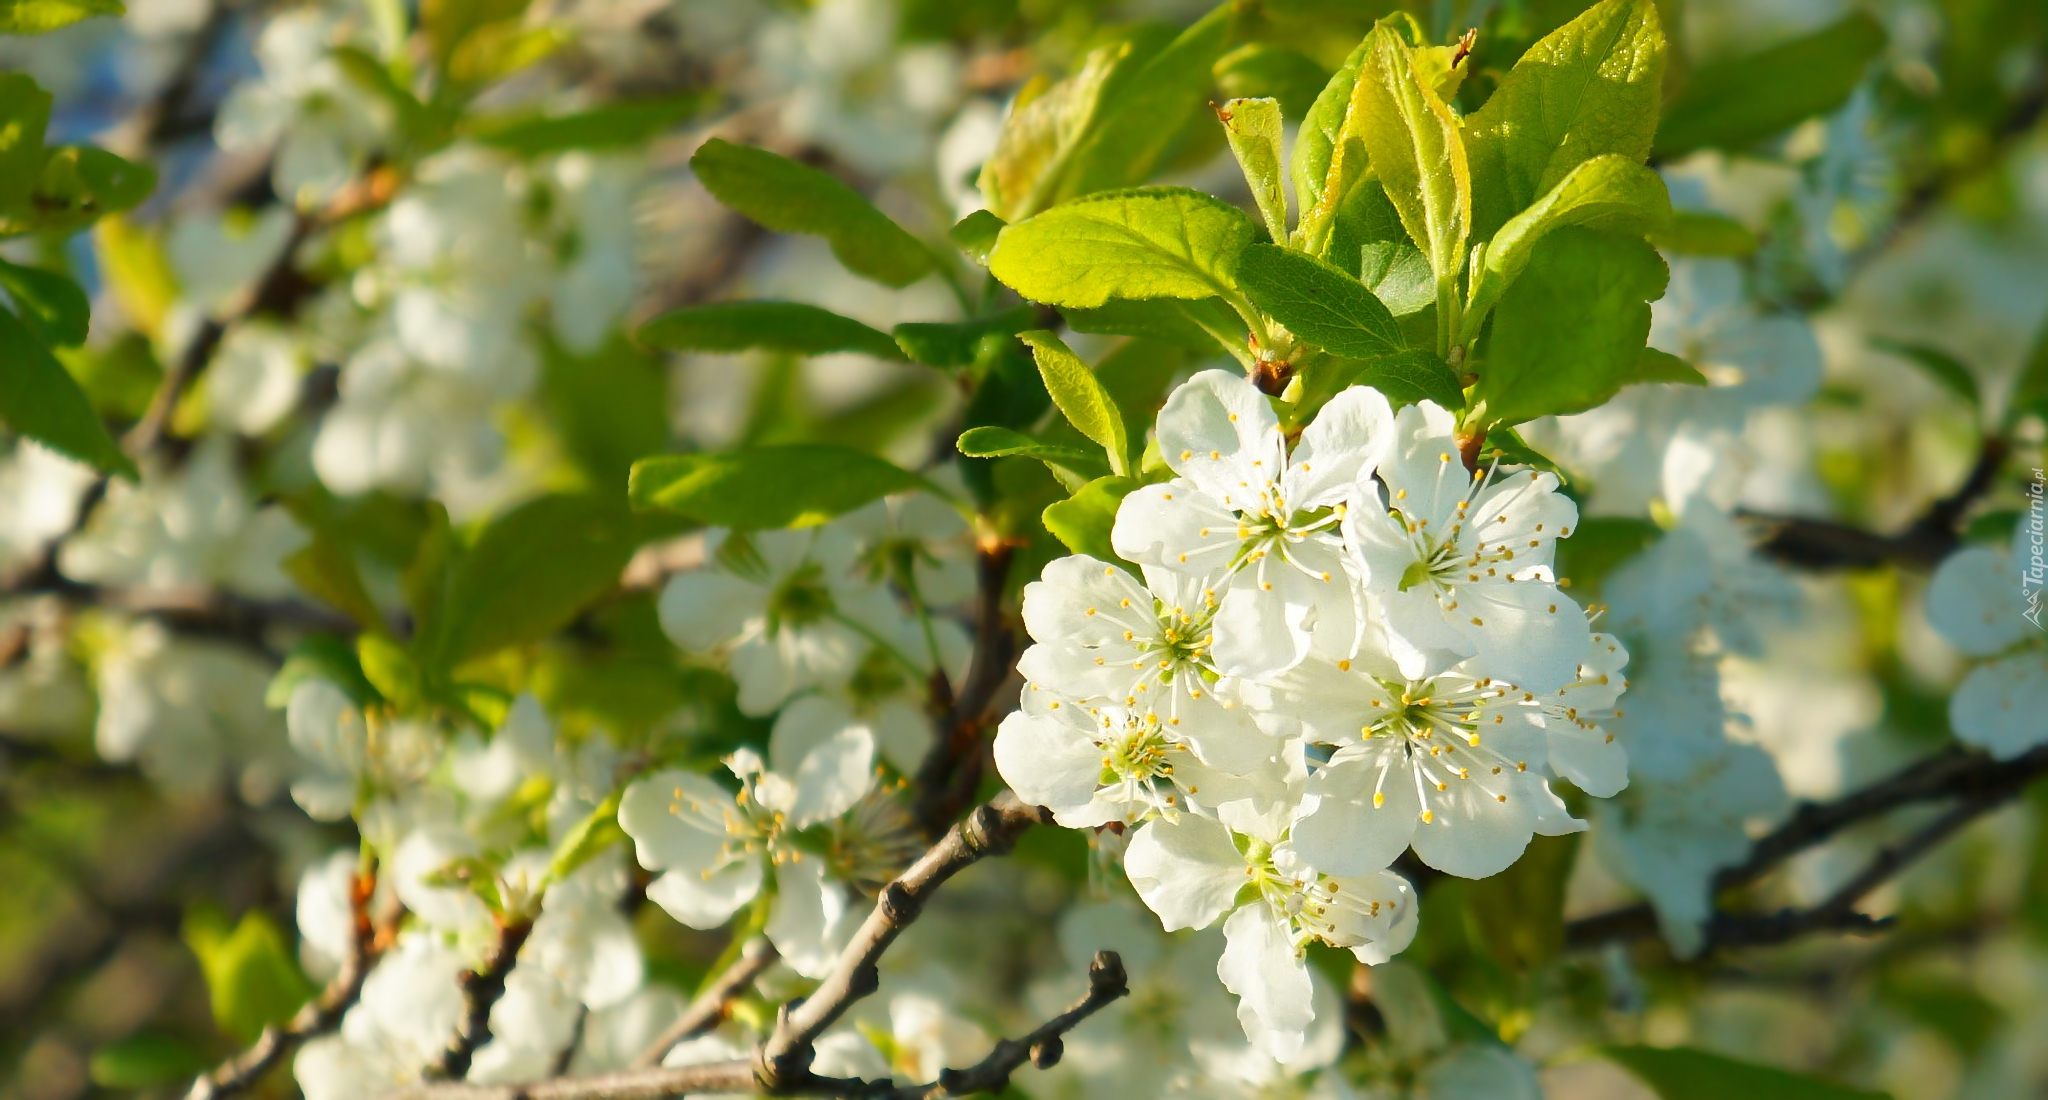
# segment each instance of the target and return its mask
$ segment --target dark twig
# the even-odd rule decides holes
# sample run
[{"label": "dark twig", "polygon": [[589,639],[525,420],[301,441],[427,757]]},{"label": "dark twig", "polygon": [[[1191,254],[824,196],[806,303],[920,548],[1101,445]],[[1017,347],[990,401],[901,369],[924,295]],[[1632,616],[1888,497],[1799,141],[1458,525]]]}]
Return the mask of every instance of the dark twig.
[{"label": "dark twig", "polygon": [[697,996],[680,1019],[635,1059],[633,1066],[641,1068],[657,1066],[677,1044],[708,1032],[724,1019],[733,1001],[778,959],[778,953],[765,937],[757,937],[746,944],[728,968]]},{"label": "dark twig", "polygon": [[1931,504],[1923,514],[1900,533],[1885,535],[1830,521],[1744,512],[1742,517],[1765,531],[1757,546],[1758,552],[1791,566],[1813,570],[1873,568],[1889,564],[1929,570],[1960,546],[1962,523],[1969,509],[1992,488],[2009,450],[2004,440],[1994,436],[1985,438],[1970,473],[1955,491]]},{"label": "dark twig", "polygon": [[218,1100],[248,1089],[308,1039],[333,1031],[357,1000],[375,957],[379,940],[369,911],[376,884],[374,867],[351,881],[350,902],[353,924],[348,954],[343,958],[339,972],[319,996],[302,1007],[285,1025],[267,1027],[250,1047],[196,1080],[186,1095],[186,1100]]},{"label": "dark twig", "polygon": [[[1796,855],[1821,844],[1846,829],[1908,805],[1953,800],[1957,803],[1923,830],[1885,850],[1830,898],[1809,910],[1792,910],[1760,916],[1717,912],[1707,927],[1708,946],[1753,946],[1783,942],[1800,935],[1825,930],[1876,931],[1887,923],[1853,911],[1856,903],[1911,862],[1969,822],[2003,806],[2048,771],[2048,747],[2043,747],[2003,762],[1976,750],[1954,750],[1913,764],[1830,803],[1802,803],[1787,821],[1755,842],[1746,861],[1717,873],[1712,887],[1717,894],[1747,886]],[[1645,902],[1570,921],[1566,930],[1567,944],[1578,949],[1656,934],[1656,911]]]},{"label": "dark twig", "polygon": [[560,1078],[527,1085],[483,1086],[458,1084],[423,1085],[390,1094],[385,1100],[644,1100],[703,1092],[752,1092],[764,1089],[769,1095],[862,1098],[874,1100],[935,1100],[1003,1091],[1013,1073],[1027,1062],[1041,1069],[1056,1065],[1064,1053],[1064,1036],[1089,1017],[1128,993],[1127,974],[1117,953],[1100,950],[1090,966],[1088,992],[1065,1011],[1021,1038],[999,1040],[983,1061],[964,1069],[945,1069],[930,1083],[897,1086],[889,1079],[872,1081],[805,1074],[787,1083],[768,1087],[755,1079],[755,1064],[742,1059],[694,1066],[641,1068],[581,1078]]},{"label": "dark twig", "polygon": [[944,714],[939,717],[933,746],[921,763],[916,777],[917,797],[913,813],[927,835],[938,835],[974,797],[983,772],[988,743],[985,736],[991,703],[1014,671],[1017,653],[1015,628],[1004,597],[1015,546],[993,539],[978,546],[976,632],[971,667]]},{"label": "dark twig", "polygon": [[464,1012],[455,1036],[436,1062],[428,1070],[428,1077],[461,1081],[468,1073],[476,1051],[491,1039],[489,1020],[492,1009],[505,993],[507,980],[517,965],[519,952],[532,930],[533,922],[528,918],[501,923],[496,941],[478,969],[462,971],[458,979],[464,1002]]}]

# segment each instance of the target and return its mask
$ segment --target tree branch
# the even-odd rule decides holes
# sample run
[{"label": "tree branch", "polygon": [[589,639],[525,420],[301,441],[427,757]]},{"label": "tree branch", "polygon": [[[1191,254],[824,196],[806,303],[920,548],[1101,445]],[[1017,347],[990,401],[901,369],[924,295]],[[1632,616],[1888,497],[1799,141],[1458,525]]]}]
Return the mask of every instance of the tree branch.
[{"label": "tree branch", "polygon": [[917,793],[913,814],[928,836],[936,834],[955,819],[973,797],[982,777],[989,709],[995,697],[1014,671],[1017,653],[1015,634],[1004,597],[1015,546],[990,538],[977,547],[977,611],[972,666],[938,723],[935,740],[916,774]]},{"label": "tree branch", "polygon": [[374,865],[351,881],[350,905],[353,922],[351,941],[338,973],[321,994],[301,1008],[283,1027],[267,1027],[251,1046],[196,1080],[186,1095],[186,1100],[217,1100],[247,1090],[307,1040],[334,1030],[358,999],[377,952],[378,940],[369,909],[377,884]]},{"label": "tree branch", "polygon": [[1960,546],[1962,521],[1971,506],[1992,488],[2009,450],[2004,440],[1990,435],[1983,440],[1976,462],[1960,487],[1932,503],[1918,519],[1898,533],[1885,535],[1832,521],[1744,512],[1740,516],[1765,528],[1756,550],[1761,554],[1793,567],[1815,570],[1875,568],[1887,564],[1930,570]]},{"label": "tree branch", "polygon": [[415,1086],[389,1095],[384,1100],[647,1100],[703,1092],[749,1093],[765,1089],[770,1095],[861,1098],[872,1100],[934,1100],[1003,1091],[1014,1071],[1028,1062],[1041,1069],[1056,1065],[1064,1053],[1064,1036],[1089,1017],[1128,993],[1127,974],[1117,953],[1100,950],[1090,966],[1088,992],[1065,1011],[1019,1039],[1001,1039],[981,1062],[965,1069],[946,1069],[932,1082],[898,1087],[893,1081],[827,1077],[808,1073],[780,1085],[768,1085],[756,1079],[757,1062],[740,1059],[694,1066],[641,1068],[580,1078],[559,1078],[527,1085],[486,1086],[449,1084]]},{"label": "tree branch", "polygon": [[533,928],[532,919],[518,919],[499,924],[497,939],[478,969],[462,971],[458,979],[464,1001],[464,1015],[458,1023],[456,1035],[435,1063],[428,1068],[427,1077],[461,1081],[469,1071],[475,1052],[491,1039],[489,1019],[493,1007],[504,995],[507,981],[518,962],[518,955]]},{"label": "tree branch", "polygon": [[646,1068],[660,1065],[662,1060],[677,1044],[710,1031],[724,1019],[732,1002],[780,957],[766,937],[756,937],[745,944],[737,958],[709,986],[704,989],[675,1023],[633,1061],[634,1068]]},{"label": "tree branch", "polygon": [[[1956,804],[1917,833],[1880,852],[1865,869],[1815,907],[1762,915],[1715,912],[1707,927],[1707,948],[1773,945],[1809,933],[1832,930],[1863,932],[1879,931],[1891,923],[1855,911],[1857,902],[1965,825],[2003,806],[2048,771],[2048,745],[2001,762],[1980,751],[1956,749],[1910,765],[1887,777],[1829,803],[1802,803],[1782,825],[1756,840],[1744,862],[1721,870],[1713,880],[1716,895],[1749,885],[1799,853],[1817,846],[1848,828],[1913,804],[1954,800]],[[1647,903],[1638,903],[1567,922],[1567,946],[1580,949],[1655,935],[1658,929],[1655,910]]]}]

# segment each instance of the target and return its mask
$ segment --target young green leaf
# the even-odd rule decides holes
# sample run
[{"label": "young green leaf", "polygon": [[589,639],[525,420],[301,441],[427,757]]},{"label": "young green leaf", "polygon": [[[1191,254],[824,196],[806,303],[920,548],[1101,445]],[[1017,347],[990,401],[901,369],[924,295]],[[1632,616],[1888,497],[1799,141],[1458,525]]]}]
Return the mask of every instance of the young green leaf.
[{"label": "young green leaf", "polygon": [[1021,333],[1020,338],[1031,347],[1038,368],[1054,404],[1082,435],[1104,447],[1112,474],[1125,475],[1131,469],[1127,431],[1123,415],[1091,369],[1049,331],[1034,330]]},{"label": "young green leaf", "polygon": [[1710,382],[1696,367],[1679,357],[1653,347],[1645,347],[1638,358],[1634,371],[1626,381],[1631,384],[1656,383],[1707,386]]},{"label": "young green leaf", "polygon": [[1741,1097],[1745,1100],[1890,1100],[1889,1094],[1850,1088],[1767,1066],[1737,1060],[1703,1050],[1682,1047],[1664,1048],[1635,1045],[1602,1047],[1599,1054],[1621,1066],[1653,1090],[1660,1100],[1725,1100],[1730,1097]]},{"label": "young green leaf", "polygon": [[609,486],[623,484],[635,459],[665,449],[670,437],[669,371],[661,358],[615,330],[601,345],[582,353],[549,338],[540,339],[542,404],[566,452],[585,473],[587,484]]},{"label": "young green leaf", "polygon": [[634,465],[628,487],[634,508],[668,510],[704,523],[741,529],[813,526],[887,495],[926,486],[923,479],[880,458],[847,448],[817,445],[784,445],[749,448],[731,452],[662,456],[644,459]]},{"label": "young green leaf", "polygon": [[1311,110],[1316,99],[1330,77],[1329,71],[1301,51],[1268,42],[1252,42],[1235,49],[1217,61],[1214,71],[1219,91],[1231,98],[1275,98],[1284,117],[1299,118]]},{"label": "young green leaf", "polygon": [[828,173],[767,151],[714,138],[702,145],[690,160],[698,180],[722,203],[772,231],[822,236],[848,270],[892,287],[908,286],[934,269],[934,257],[925,246],[848,185]]},{"label": "young green leaf", "polygon": [[1471,222],[1472,184],[1460,120],[1417,71],[1414,53],[1392,22],[1382,22],[1366,39],[1367,48],[1352,95],[1345,134],[1355,134],[1365,150],[1370,165],[1413,241],[1427,253],[1439,284],[1454,277],[1462,266]]},{"label": "young green leaf", "polygon": [[1016,456],[1032,458],[1077,474],[1084,479],[1093,479],[1105,476],[1110,472],[1102,459],[1076,448],[1050,443],[1011,429],[994,426],[980,426],[964,430],[957,442],[957,448],[962,455],[985,458]]},{"label": "young green leaf", "polygon": [[1151,178],[1170,150],[1213,95],[1213,67],[1228,46],[1237,3],[1226,0],[1149,55],[1141,54],[1117,72],[1071,152],[1068,169],[1052,194],[1056,204],[1101,191],[1132,186]]},{"label": "young green leaf", "polygon": [[1427,400],[1453,412],[1463,408],[1464,402],[1463,388],[1456,374],[1432,351],[1425,349],[1410,349],[1365,363],[1352,379],[1353,384],[1369,386],[1380,391],[1397,404],[1412,404]]},{"label": "young green leaf", "polygon": [[1006,227],[990,257],[990,272],[1024,298],[1060,307],[1095,308],[1112,299],[1235,297],[1232,271],[1255,232],[1252,222],[1237,208],[1205,194],[1185,188],[1146,188],[1088,196]]},{"label": "young green leaf", "polygon": [[1740,222],[1722,215],[1701,211],[1675,210],[1669,222],[1647,234],[1650,240],[1667,254],[1721,257],[1743,257],[1755,253],[1760,246],[1757,236]]},{"label": "young green leaf", "polygon": [[27,75],[19,73],[0,73],[0,225],[4,223],[27,202],[34,189],[44,155],[42,143],[52,104],[52,97]]},{"label": "young green leaf", "polygon": [[1480,382],[1475,397],[1486,401],[1489,422],[1515,424],[1538,416],[1582,411],[1602,402],[1632,378],[1639,365],[1650,325],[1649,302],[1663,295],[1669,272],[1661,257],[1644,240],[1571,227],[1550,234],[1496,308],[1479,372]]},{"label": "young green leaf", "polygon": [[89,329],[90,305],[83,289],[70,279],[55,272],[13,264],[0,259],[0,290],[13,300],[23,322],[46,344],[57,347],[74,347],[84,343]]},{"label": "young green leaf", "polygon": [[1219,349],[1234,355],[1244,355],[1245,323],[1220,297],[1190,301],[1167,299],[1140,300],[1114,300],[1092,309],[1067,308],[1059,311],[1070,329],[1079,333],[1132,336],[1161,341],[1199,354],[1215,354]]},{"label": "young green leaf", "polygon": [[181,931],[187,944],[199,960],[210,997],[214,1018],[221,1031],[240,1042],[252,1041],[266,1027],[284,1022],[317,991],[301,970],[276,923],[259,908],[252,908],[230,929],[224,916],[214,912],[188,915]]},{"label": "young green leaf", "polygon": [[525,157],[533,157],[575,149],[607,149],[626,148],[647,143],[705,107],[708,98],[703,92],[688,92],[664,97],[614,102],[583,111],[551,116],[524,116],[474,120],[469,133],[479,143]]},{"label": "young green leaf", "polygon": [[148,165],[127,160],[105,150],[88,146],[66,146],[47,149],[31,200],[32,211],[18,209],[11,215],[0,213],[0,233],[34,231],[63,234],[84,227],[100,217],[134,208],[147,198],[155,186],[156,174]]},{"label": "young green leaf", "polygon": [[1007,223],[988,209],[975,211],[959,221],[948,232],[949,239],[979,265],[986,266],[988,255],[993,249],[1000,233]]},{"label": "young green leaf", "polygon": [[107,471],[137,479],[139,473],[103,425],[78,383],[22,321],[5,309],[0,307],[0,423],[65,455]]},{"label": "young green leaf", "polygon": [[1279,103],[1274,99],[1232,99],[1216,112],[1224,127],[1227,141],[1239,165],[1273,241],[1285,241],[1288,232],[1284,168],[1281,157],[1282,141],[1282,121]]},{"label": "young green leaf", "polygon": [[1669,197],[1660,175],[1625,157],[1609,154],[1581,162],[1536,202],[1505,222],[1485,248],[1483,262],[1472,283],[1471,301],[1462,319],[1461,343],[1476,335],[1480,322],[1527,265],[1538,242],[1555,229],[1577,225],[1637,235],[1661,226],[1670,218]]},{"label": "young green leaf", "polygon": [[126,7],[117,0],[0,0],[0,34],[21,35],[35,35],[52,31],[95,16],[120,16],[126,13]]},{"label": "young green leaf", "polygon": [[565,625],[597,599],[616,588],[622,570],[642,542],[655,535],[676,530],[677,524],[631,513],[615,496],[592,494],[561,494],[538,497],[488,522],[450,570],[434,652],[422,657],[430,667],[452,669],[471,659],[540,640]]},{"label": "young green leaf", "polygon": [[1488,240],[1502,224],[1550,190],[1577,165],[1596,156],[1615,154],[1640,163],[1648,156],[1656,132],[1666,45],[1653,0],[1604,0],[1540,40],[1524,54],[1481,109],[1466,120],[1475,186],[1474,238]]},{"label": "young green leaf", "polygon": [[1131,477],[1111,476],[1089,482],[1069,499],[1051,504],[1043,510],[1042,521],[1046,529],[1071,551],[1111,562],[1119,560],[1111,544],[1111,532],[1121,499],[1139,487],[1139,482]]},{"label": "young green leaf", "polygon": [[1132,43],[1120,42],[1092,50],[1074,74],[1033,96],[1020,96],[979,176],[978,185],[991,213],[1000,220],[1014,220],[1031,216],[1051,205],[1070,156],[1095,120],[1106,87],[1119,68],[1132,65]]},{"label": "young green leaf", "polygon": [[1935,381],[1974,409],[1981,407],[1981,397],[1974,373],[1958,359],[1936,348],[1922,344],[1879,337],[1870,339],[1872,346],[1912,363]]},{"label": "young green leaf", "polygon": [[1656,133],[1654,153],[1660,158],[1674,158],[1706,147],[1741,151],[1808,118],[1829,113],[1845,102],[1863,78],[1869,64],[1884,48],[1887,36],[1878,21],[1859,10],[1812,33],[1748,55],[1700,67],[1689,74],[1681,93],[1674,99]]},{"label": "young green leaf", "polygon": [[762,349],[807,356],[841,352],[858,352],[885,359],[902,359],[905,355],[891,336],[862,323],[805,303],[763,300],[714,303],[675,310],[645,324],[637,334],[643,342],[662,349],[727,352]]},{"label": "young green leaf", "polygon": [[972,363],[978,358],[981,341],[989,336],[1010,337],[1033,326],[1036,321],[1035,313],[1028,307],[1019,306],[999,313],[957,322],[909,322],[895,326],[892,335],[898,347],[913,361],[934,367],[958,367]]},{"label": "young green leaf", "polygon": [[1428,258],[1404,237],[1398,241],[1373,242],[1362,246],[1359,279],[1395,317],[1405,317],[1421,311],[1435,302],[1436,287]]},{"label": "young green leaf", "polygon": [[1256,244],[1247,248],[1239,263],[1238,282],[1257,307],[1308,342],[1340,356],[1368,360],[1400,351],[1406,346],[1391,313],[1364,285],[1336,268],[1306,254],[1271,245]]},{"label": "young green leaf", "polygon": [[[1348,56],[1311,105],[1298,130],[1291,163],[1291,177],[1299,214],[1293,244],[1322,256],[1328,240],[1329,226],[1345,196],[1341,187],[1332,187],[1331,171],[1340,150],[1354,89],[1368,46],[1363,40]],[[1362,150],[1355,158],[1362,161]]]}]

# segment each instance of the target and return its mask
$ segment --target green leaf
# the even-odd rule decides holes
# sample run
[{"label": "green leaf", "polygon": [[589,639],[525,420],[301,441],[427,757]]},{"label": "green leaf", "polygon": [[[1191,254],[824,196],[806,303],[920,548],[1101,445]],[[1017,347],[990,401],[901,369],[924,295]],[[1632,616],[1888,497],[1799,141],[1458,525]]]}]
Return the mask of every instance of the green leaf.
[{"label": "green leaf", "polygon": [[1007,223],[991,211],[985,209],[972,212],[948,230],[948,237],[953,243],[978,264],[986,266],[989,254],[993,249],[1000,233]]},{"label": "green leaf", "polygon": [[1766,1066],[1736,1060],[1702,1050],[1682,1047],[1664,1048],[1632,1045],[1600,1047],[1601,1055],[1622,1066],[1664,1100],[1726,1100],[1734,1096],[1746,1100],[1888,1100],[1889,1094],[1846,1087]]},{"label": "green leaf", "polygon": [[622,333],[615,332],[602,344],[590,352],[576,352],[547,337],[540,340],[544,408],[569,454],[587,474],[587,485],[611,488],[624,484],[633,460],[666,449],[670,438],[668,370],[658,357],[637,346]]},{"label": "green leaf", "polygon": [[0,259],[0,289],[12,298],[23,322],[47,345],[58,347],[74,347],[84,343],[89,329],[90,305],[83,289],[70,279],[57,273],[37,268],[21,266]]},{"label": "green leaf", "polygon": [[1032,458],[1074,473],[1086,479],[1100,478],[1110,473],[1101,458],[1076,448],[1050,443],[1011,429],[994,426],[979,426],[963,431],[957,442],[957,448],[963,455],[985,458],[1016,456]]},{"label": "green leaf", "polygon": [[114,1041],[95,1050],[89,1064],[89,1076],[93,1083],[105,1089],[138,1090],[173,1084],[183,1085],[212,1066],[210,1060],[188,1043],[157,1032],[138,1032]]},{"label": "green leaf", "polygon": [[1236,294],[1231,272],[1255,233],[1252,222],[1237,208],[1200,192],[1182,188],[1148,188],[1090,196],[1007,226],[990,256],[990,273],[1027,299],[1060,307],[1095,308],[1112,299],[1198,299]]},{"label": "green leaf", "polygon": [[1969,368],[1954,357],[1938,349],[1922,344],[1879,337],[1870,340],[1872,346],[1912,363],[1940,385],[1961,399],[1974,409],[1981,407],[1981,397],[1975,376]]},{"label": "green leaf", "polygon": [[[382,634],[366,633],[356,638],[356,654],[363,673],[378,695],[403,713],[417,708],[426,696],[426,675],[414,655],[396,641]],[[436,616],[422,616],[416,643],[424,647],[432,648],[440,619]]]},{"label": "green leaf", "polygon": [[1425,349],[1410,349],[1365,363],[1352,379],[1353,384],[1369,386],[1380,391],[1397,404],[1413,404],[1427,399],[1450,411],[1461,410],[1464,404],[1463,388],[1456,374],[1432,351]]},{"label": "green leaf", "polygon": [[1360,280],[1395,317],[1409,316],[1429,307],[1435,300],[1434,276],[1427,256],[1404,238],[1397,242],[1372,242],[1361,247]]},{"label": "green leaf", "polygon": [[0,217],[0,233],[32,230],[60,234],[74,231],[103,216],[131,209],[146,199],[156,185],[155,171],[147,165],[131,162],[105,150],[88,146],[67,146],[48,149],[29,203],[33,214],[18,210],[15,217]]},{"label": "green leaf", "polygon": [[1722,215],[1699,211],[1677,210],[1665,225],[1650,232],[1648,237],[1663,251],[1670,254],[1720,257],[1741,257],[1753,254],[1761,246],[1757,236],[1741,223]]},{"label": "green leaf", "polygon": [[1306,254],[1271,245],[1256,244],[1246,248],[1238,267],[1238,281],[1254,305],[1302,339],[1340,356],[1367,360],[1401,351],[1406,346],[1391,312],[1360,282],[1336,268]]},{"label": "green leaf", "polygon": [[1652,347],[1645,347],[1640,354],[1633,375],[1628,379],[1628,383],[1660,383],[1705,386],[1709,385],[1708,379],[1693,365],[1679,357]]},{"label": "green leaf", "polygon": [[274,709],[284,709],[297,685],[312,679],[324,680],[338,687],[360,707],[382,702],[382,697],[365,673],[356,648],[346,641],[333,635],[314,635],[296,643],[266,688],[265,705]]},{"label": "green leaf", "polygon": [[879,498],[927,485],[921,478],[882,459],[847,448],[812,445],[765,446],[724,453],[663,456],[644,459],[633,466],[629,491],[634,508],[667,510],[707,523],[741,530],[816,525]]},{"label": "green leaf", "polygon": [[395,111],[401,124],[409,129],[421,126],[426,120],[426,108],[412,92],[400,82],[391,65],[361,47],[350,45],[332,47],[329,54],[345,77],[359,88],[384,101]]},{"label": "green leaf", "polygon": [[444,66],[464,41],[484,27],[517,19],[528,7],[529,0],[422,0],[419,6],[419,25],[431,47],[437,64]]},{"label": "green leaf", "polygon": [[1046,529],[1072,552],[1089,555],[1108,562],[1118,561],[1109,537],[1122,498],[1138,488],[1140,483],[1130,477],[1110,476],[1091,481],[1069,499],[1052,504],[1043,509],[1042,520]]},{"label": "green leaf", "polygon": [[1245,346],[1245,322],[1218,297],[1193,301],[1167,299],[1137,300],[1112,300],[1099,307],[1087,309],[1067,308],[1060,311],[1069,328],[1078,333],[1131,336],[1156,340],[1200,354],[1213,354],[1220,348],[1238,354]]},{"label": "green leaf", "polygon": [[61,453],[109,472],[137,479],[138,472],[99,419],[79,384],[18,317],[0,308],[0,423]]},{"label": "green leaf", "polygon": [[[1367,41],[1354,48],[1311,105],[1300,126],[1293,150],[1291,175],[1299,218],[1293,244],[1322,256],[1326,249],[1329,227],[1346,196],[1341,185],[1332,187],[1331,171],[1341,149],[1356,82],[1367,51]],[[1363,159],[1362,150],[1355,157]]]},{"label": "green leaf", "polygon": [[1273,241],[1285,241],[1288,230],[1285,177],[1282,159],[1282,120],[1279,102],[1273,98],[1228,100],[1217,113],[1224,127],[1227,142],[1238,163]]},{"label": "green leaf", "polygon": [[722,203],[772,231],[820,236],[850,271],[892,287],[908,286],[933,270],[935,258],[921,242],[873,206],[865,197],[832,175],[768,151],[713,138],[697,150],[690,163],[699,181]]},{"label": "green leaf", "polygon": [[1093,371],[1050,331],[1032,330],[1018,335],[1031,348],[1042,379],[1055,406],[1081,434],[1105,449],[1111,473],[1125,476],[1131,470],[1128,435],[1123,415]]},{"label": "green leaf", "polygon": [[1652,0],[1604,0],[1531,46],[1480,110],[1466,120],[1475,189],[1474,238],[1485,241],[1509,218],[1544,195],[1581,162],[1613,153],[1640,163],[1647,158],[1655,135],[1667,47]]},{"label": "green leaf", "polygon": [[1226,0],[1156,51],[1117,71],[1112,86],[1075,143],[1066,171],[1053,194],[1056,203],[1101,191],[1132,186],[1151,178],[1177,139],[1212,97],[1212,69],[1227,47],[1237,3]]},{"label": "green leaf", "polygon": [[1214,73],[1219,90],[1229,98],[1275,98],[1284,117],[1302,117],[1310,110],[1330,75],[1327,69],[1299,51],[1267,42],[1253,42],[1235,49],[1217,61]]},{"label": "green leaf", "polygon": [[52,104],[52,97],[27,75],[18,73],[0,73],[0,230],[4,228],[11,215],[22,208],[33,192],[43,159],[43,140]]},{"label": "green leaf", "polygon": [[1030,308],[1021,306],[999,313],[958,322],[910,322],[897,325],[892,331],[896,345],[913,361],[934,367],[958,367],[973,363],[979,357],[981,340],[993,336],[1003,338],[1012,337],[1036,324],[1036,315]]},{"label": "green leaf", "polygon": [[2006,417],[2008,426],[2022,416],[2033,415],[2048,422],[2048,321],[2044,321],[2040,330],[2036,333],[2031,350],[2014,383],[2008,402]]},{"label": "green leaf", "polygon": [[890,335],[816,306],[803,303],[765,300],[714,303],[675,310],[645,324],[638,332],[641,341],[666,350],[730,352],[763,349],[798,355],[817,355],[838,352],[858,352],[885,359],[904,359],[904,353]]},{"label": "green leaf", "polygon": [[638,547],[664,527],[649,517],[636,516],[610,494],[560,494],[538,497],[493,519],[455,562],[448,576],[430,667],[454,668],[474,658],[541,640],[571,622],[585,608],[617,587],[620,575]]},{"label": "green leaf", "polygon": [[0,0],[0,34],[27,35],[41,34],[96,16],[122,16],[127,10],[118,0]]},{"label": "green leaf", "polygon": [[1369,163],[1412,240],[1427,253],[1439,284],[1454,277],[1464,264],[1464,246],[1470,232],[1472,193],[1471,173],[1459,119],[1418,71],[1417,56],[1392,23],[1383,21],[1366,39],[1366,51],[1353,92],[1345,134],[1355,134],[1366,152]]},{"label": "green leaf", "polygon": [[1580,163],[1536,202],[1505,222],[1484,249],[1484,258],[1471,289],[1471,303],[1463,316],[1460,343],[1476,336],[1478,325],[1527,265],[1538,243],[1552,230],[1577,225],[1636,235],[1663,225],[1670,217],[1669,197],[1660,175],[1625,157],[1609,153]]},{"label": "green leaf", "polygon": [[267,1026],[283,1023],[316,992],[313,986],[299,968],[276,924],[258,908],[246,911],[231,930],[220,914],[195,913],[187,917],[183,929],[184,940],[198,958],[208,987],[214,1019],[224,1033],[241,1043],[250,1042]]},{"label": "green leaf", "polygon": [[1042,91],[1030,85],[1020,95],[977,181],[992,216],[1001,221],[1028,217],[1052,205],[1072,155],[1094,123],[1112,77],[1122,68],[1135,67],[1133,43],[1121,42],[1092,49],[1074,74]]},{"label": "green leaf", "polygon": [[1653,248],[1642,240],[1571,227],[1549,235],[1495,310],[1475,396],[1486,401],[1489,422],[1515,424],[1538,416],[1582,411],[1605,401],[1632,377],[1639,364],[1651,322],[1648,302],[1662,296],[1669,270]]},{"label": "green leaf", "polygon": [[281,569],[307,594],[347,615],[365,630],[381,631],[387,628],[362,578],[351,549],[325,524],[315,524],[311,541],[281,561]]},{"label": "green leaf", "polygon": [[1829,113],[1846,101],[1886,42],[1884,30],[1871,15],[1858,11],[1811,33],[1748,55],[1697,67],[1690,73],[1656,132],[1655,156],[1671,159],[1707,147],[1740,152],[1808,118]]},{"label": "green leaf", "polygon": [[696,91],[677,95],[613,102],[588,110],[549,116],[533,116],[475,120],[469,134],[479,143],[529,158],[576,149],[622,149],[646,144],[704,108],[708,97]]}]

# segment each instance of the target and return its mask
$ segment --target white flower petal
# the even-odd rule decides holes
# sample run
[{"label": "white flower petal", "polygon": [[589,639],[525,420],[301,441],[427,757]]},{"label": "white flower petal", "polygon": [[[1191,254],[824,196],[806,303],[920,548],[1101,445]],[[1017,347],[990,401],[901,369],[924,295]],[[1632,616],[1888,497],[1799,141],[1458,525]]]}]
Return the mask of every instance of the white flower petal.
[{"label": "white flower petal", "polygon": [[1175,823],[1157,819],[1141,827],[1129,842],[1124,861],[1126,873],[1145,904],[1159,916],[1166,931],[1207,927],[1229,910],[1245,880],[1245,862],[1232,841],[1229,831],[1214,820],[1184,815]]}]

